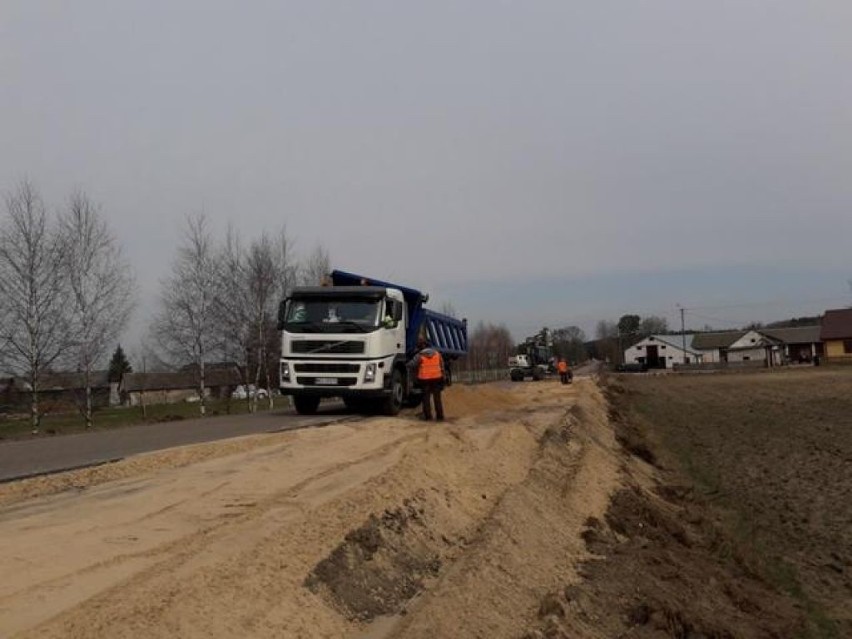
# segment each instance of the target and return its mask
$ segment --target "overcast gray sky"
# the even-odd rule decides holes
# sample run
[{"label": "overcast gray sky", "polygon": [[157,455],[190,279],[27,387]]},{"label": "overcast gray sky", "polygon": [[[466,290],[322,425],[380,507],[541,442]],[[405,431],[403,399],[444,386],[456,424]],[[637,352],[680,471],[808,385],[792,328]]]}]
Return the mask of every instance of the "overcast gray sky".
[{"label": "overcast gray sky", "polygon": [[79,186],[100,203],[138,273],[145,316],[172,257],[184,214],[203,210],[220,232],[232,220],[247,232],[286,225],[304,253],[321,242],[337,267],[421,287],[474,320],[506,321],[518,339],[538,326],[577,323],[590,330],[596,318],[630,311],[672,313],[676,304],[718,307],[702,314],[730,322],[813,312],[848,302],[852,198],[852,4],[846,0],[573,1],[385,2],[3,1],[0,13],[0,188],[7,190],[24,175],[35,182],[53,207]]}]

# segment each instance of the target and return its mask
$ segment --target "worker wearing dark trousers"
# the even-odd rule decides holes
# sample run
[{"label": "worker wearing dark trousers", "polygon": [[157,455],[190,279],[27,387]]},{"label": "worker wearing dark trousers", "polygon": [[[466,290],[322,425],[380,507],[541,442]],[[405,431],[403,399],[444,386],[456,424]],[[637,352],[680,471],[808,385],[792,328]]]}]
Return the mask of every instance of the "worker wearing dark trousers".
[{"label": "worker wearing dark trousers", "polygon": [[432,417],[431,404],[434,400],[436,417],[438,421],[444,421],[444,414],[441,395],[444,383],[444,371],[443,360],[439,352],[432,348],[426,340],[420,339],[417,344],[419,351],[408,365],[409,369],[417,371],[417,377],[423,393],[423,419],[429,421]]},{"label": "worker wearing dark trousers", "polygon": [[569,381],[569,376],[570,374],[568,365],[565,360],[560,358],[557,365],[557,370],[559,374],[560,378],[562,384],[567,384]]}]

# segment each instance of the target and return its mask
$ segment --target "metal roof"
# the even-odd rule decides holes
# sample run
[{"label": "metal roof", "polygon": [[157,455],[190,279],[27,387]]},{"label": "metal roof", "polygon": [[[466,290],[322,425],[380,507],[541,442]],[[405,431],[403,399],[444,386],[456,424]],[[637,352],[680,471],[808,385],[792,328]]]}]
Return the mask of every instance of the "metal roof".
[{"label": "metal roof", "polygon": [[651,339],[661,342],[673,347],[683,350],[684,338],[685,336],[686,351],[695,354],[699,353],[693,348],[693,340],[696,334],[676,335],[667,334],[663,335],[654,334],[641,340],[644,341]]},{"label": "metal roof", "polygon": [[758,332],[787,344],[809,344],[819,342],[821,329],[819,325],[810,326],[779,328],[771,328],[759,329]]},{"label": "metal roof", "polygon": [[698,350],[710,350],[722,348],[727,348],[747,333],[748,331],[741,330],[739,331],[732,331],[705,333],[699,333],[694,336],[692,347]]}]

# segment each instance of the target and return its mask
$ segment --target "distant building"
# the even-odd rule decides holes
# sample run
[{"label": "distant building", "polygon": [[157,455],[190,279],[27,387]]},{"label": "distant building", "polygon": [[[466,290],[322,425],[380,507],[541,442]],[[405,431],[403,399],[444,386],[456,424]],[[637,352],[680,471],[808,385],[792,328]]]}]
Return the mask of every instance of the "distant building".
[{"label": "distant building", "polygon": [[848,361],[852,364],[852,309],[834,309],[826,311],[822,319],[820,337],[824,345],[824,353],[827,361]]},{"label": "distant building", "polygon": [[701,356],[701,362],[706,364],[728,362],[728,351],[731,346],[745,335],[747,331],[732,331],[701,333],[695,335],[692,346]]},{"label": "distant building", "polygon": [[[152,372],[150,373],[128,373],[123,376],[120,391],[126,405],[137,406],[142,404],[173,403],[198,398],[198,377],[192,372]],[[215,368],[205,373],[205,396],[215,398],[229,397],[231,393],[242,382],[238,370],[234,368]]]},{"label": "distant building", "polygon": [[656,335],[648,337],[624,351],[625,363],[640,363],[649,368],[670,368],[675,365],[699,365],[707,367],[743,366],[775,366],[793,363],[810,363],[823,354],[823,344],[820,338],[821,326],[807,326],[803,327],[743,330],[687,334],[685,351],[683,345],[683,335]]},{"label": "distant building", "polygon": [[[624,351],[624,363],[639,363],[650,369],[659,369],[672,368],[675,364],[694,363],[700,360],[700,354],[692,348],[692,342],[695,336],[691,334],[684,335],[650,335]],[[685,340],[686,350],[683,346]]]},{"label": "distant building", "polygon": [[812,363],[817,356],[823,356],[823,343],[820,337],[821,329],[820,325],[805,326],[784,328],[769,328],[759,329],[762,334],[779,341],[783,344],[785,360],[789,363]]},{"label": "distant building", "polygon": [[[39,378],[39,401],[42,412],[63,412],[84,405],[86,394],[85,374],[78,372],[60,372],[56,373],[46,373]],[[31,400],[32,389],[28,379],[16,376],[0,377],[0,411],[13,412],[27,409]],[[102,407],[112,405],[112,395],[108,371],[92,371],[89,382],[92,393],[92,402],[94,407]]]}]

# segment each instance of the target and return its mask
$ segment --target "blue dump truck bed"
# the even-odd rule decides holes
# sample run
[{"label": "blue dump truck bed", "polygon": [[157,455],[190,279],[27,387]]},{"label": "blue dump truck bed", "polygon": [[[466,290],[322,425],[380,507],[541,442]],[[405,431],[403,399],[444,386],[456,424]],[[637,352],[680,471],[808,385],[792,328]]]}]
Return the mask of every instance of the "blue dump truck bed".
[{"label": "blue dump truck bed", "polygon": [[415,289],[335,269],[331,274],[332,284],[336,286],[352,286],[365,285],[396,289],[402,292],[409,310],[409,323],[406,333],[406,355],[410,357],[414,354],[418,337],[423,331],[432,345],[446,357],[453,359],[465,355],[468,349],[466,320],[461,320],[426,309],[423,305],[428,299],[427,295]]}]

